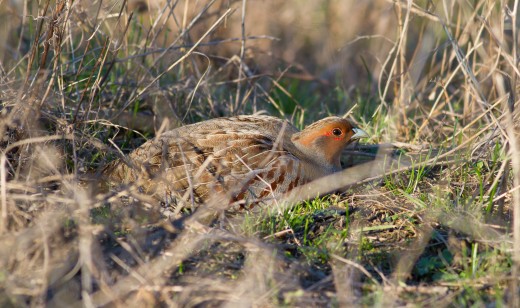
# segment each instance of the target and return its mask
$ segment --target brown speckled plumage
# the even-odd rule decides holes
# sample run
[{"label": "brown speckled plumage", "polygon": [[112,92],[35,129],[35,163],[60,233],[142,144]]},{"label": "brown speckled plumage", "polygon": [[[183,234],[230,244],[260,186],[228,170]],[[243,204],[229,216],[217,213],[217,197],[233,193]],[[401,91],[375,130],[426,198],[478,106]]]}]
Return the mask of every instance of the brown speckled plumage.
[{"label": "brown speckled plumage", "polygon": [[[145,143],[130,154],[128,158],[128,164],[119,159],[108,165],[104,172],[110,182],[115,184],[126,183],[136,183],[143,193],[149,194],[166,203],[176,203],[181,198],[188,202],[202,203],[215,193],[225,193],[230,203],[241,208],[261,203],[267,203],[275,197],[292,190],[295,187],[336,171],[340,169],[339,156],[342,149],[353,140],[366,135],[362,130],[355,129],[347,120],[337,117],[330,117],[312,124],[301,132],[288,122],[269,116],[240,116],[229,118],[219,118],[189,125],[169,131]],[[342,136],[336,136],[334,129],[341,130]]]}]

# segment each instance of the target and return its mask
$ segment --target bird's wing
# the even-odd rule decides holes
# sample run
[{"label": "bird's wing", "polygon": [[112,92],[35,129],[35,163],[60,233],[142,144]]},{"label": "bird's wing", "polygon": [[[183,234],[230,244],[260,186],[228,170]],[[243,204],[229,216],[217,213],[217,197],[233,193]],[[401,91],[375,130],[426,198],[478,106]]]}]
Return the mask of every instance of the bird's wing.
[{"label": "bird's wing", "polygon": [[232,200],[255,199],[264,198],[274,192],[298,185],[298,175],[288,170],[300,170],[299,166],[300,162],[285,149],[283,138],[275,138],[259,131],[229,130],[205,132],[201,127],[192,132],[177,131],[149,141],[130,154],[127,164],[120,160],[114,162],[105,169],[112,183],[136,183],[145,193],[154,195],[160,199],[183,196],[198,202],[204,202],[212,192],[228,193]]}]

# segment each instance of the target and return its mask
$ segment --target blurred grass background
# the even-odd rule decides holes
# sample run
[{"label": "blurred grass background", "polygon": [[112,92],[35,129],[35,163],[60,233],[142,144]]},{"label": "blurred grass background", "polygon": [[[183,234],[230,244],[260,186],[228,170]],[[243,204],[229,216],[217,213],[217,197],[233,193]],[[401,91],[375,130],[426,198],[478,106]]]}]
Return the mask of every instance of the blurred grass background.
[{"label": "blurred grass background", "polygon": [[[434,305],[451,306],[518,306],[518,265],[520,261],[520,153],[518,149],[518,17],[518,1],[271,1],[202,0],[198,1],[3,1],[0,10],[0,151],[0,305],[5,306],[103,306],[194,306],[243,305],[258,306]],[[347,114],[372,136],[368,143],[354,151],[376,161],[367,164],[373,176],[365,181],[350,181],[347,188],[334,182],[340,193],[295,204],[287,209],[260,216],[249,213],[213,225],[187,217],[170,224],[161,219],[154,205],[140,199],[121,204],[120,192],[101,193],[78,180],[87,172],[94,172],[113,159],[139,146],[158,132],[210,118],[259,112],[287,118],[300,128],[324,116]],[[350,164],[351,152],[345,154],[345,166]]]}]

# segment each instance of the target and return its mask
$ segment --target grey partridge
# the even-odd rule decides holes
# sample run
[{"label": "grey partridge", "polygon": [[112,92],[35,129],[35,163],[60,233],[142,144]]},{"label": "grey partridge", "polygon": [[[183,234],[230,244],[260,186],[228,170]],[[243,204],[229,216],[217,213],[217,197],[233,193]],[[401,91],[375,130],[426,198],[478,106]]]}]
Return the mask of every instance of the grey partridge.
[{"label": "grey partridge", "polygon": [[135,183],[142,193],[151,195],[163,202],[175,205],[181,200],[194,204],[202,204],[217,193],[224,193],[229,203],[229,209],[249,208],[260,203],[267,203],[301,185],[340,170],[340,155],[345,146],[358,139],[368,137],[367,133],[351,124],[348,120],[338,117],[328,117],[312,124],[300,131],[288,122],[271,116],[256,116],[250,115],[214,119],[180,127],[166,132],[142,145],[131,153],[126,161],[117,160],[108,165],[104,172],[110,183]]}]

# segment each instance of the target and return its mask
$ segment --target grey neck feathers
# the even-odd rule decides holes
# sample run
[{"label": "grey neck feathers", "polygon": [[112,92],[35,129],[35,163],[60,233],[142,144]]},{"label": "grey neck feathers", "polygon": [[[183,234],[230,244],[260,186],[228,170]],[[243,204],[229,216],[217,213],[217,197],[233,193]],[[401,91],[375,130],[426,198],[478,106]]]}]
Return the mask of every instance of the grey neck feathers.
[{"label": "grey neck feathers", "polygon": [[310,146],[305,146],[300,143],[296,140],[293,141],[294,145],[303,154],[302,157],[298,157],[298,158],[307,162],[309,166],[307,171],[312,173],[314,175],[311,177],[319,177],[333,173],[341,170],[340,162],[338,157],[337,161],[331,164],[324,156],[322,140],[321,138],[317,138]]}]

